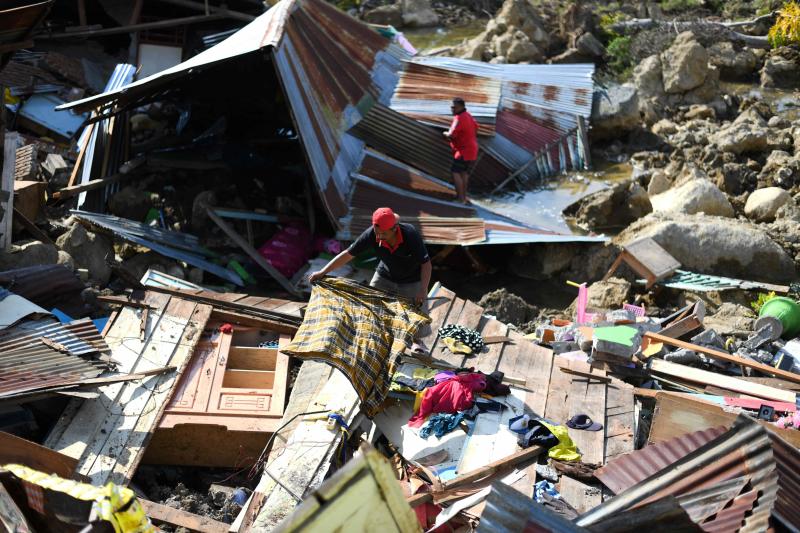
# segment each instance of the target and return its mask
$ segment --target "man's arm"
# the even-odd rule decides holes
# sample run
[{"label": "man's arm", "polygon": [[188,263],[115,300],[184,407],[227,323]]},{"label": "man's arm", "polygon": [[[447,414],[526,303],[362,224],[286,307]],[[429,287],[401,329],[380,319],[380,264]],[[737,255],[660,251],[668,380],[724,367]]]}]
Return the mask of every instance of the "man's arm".
[{"label": "man's arm", "polygon": [[308,277],[309,281],[313,283],[315,281],[322,278],[330,272],[336,270],[349,263],[354,257],[348,250],[344,250],[326,264],[321,270],[311,273]]},{"label": "man's arm", "polygon": [[421,265],[421,278],[420,291],[415,298],[417,305],[421,305],[426,299],[430,282],[432,271],[432,263],[430,259]]},{"label": "man's arm", "polygon": [[459,117],[460,116],[456,115],[453,120],[449,129],[443,133],[444,136],[449,139],[450,138],[454,135],[459,124]]}]

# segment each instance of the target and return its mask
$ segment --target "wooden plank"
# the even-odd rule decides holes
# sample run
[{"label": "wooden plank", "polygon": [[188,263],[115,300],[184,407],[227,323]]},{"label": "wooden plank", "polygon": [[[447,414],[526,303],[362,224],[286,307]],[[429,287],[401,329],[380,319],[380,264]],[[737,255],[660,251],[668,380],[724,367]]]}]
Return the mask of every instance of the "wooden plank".
[{"label": "wooden plank", "polygon": [[682,265],[654,240],[651,238],[647,237],[635,241],[624,246],[625,251],[654,275],[656,280],[663,279],[671,274]]},{"label": "wooden plank", "polygon": [[777,389],[756,383],[749,382],[732,377],[658,359],[651,359],[649,365],[651,371],[705,385],[713,385],[760,398],[795,403],[797,395],[793,392]]},{"label": "wooden plank", "polygon": [[661,330],[658,334],[677,339],[688,333],[696,330],[702,327],[703,323],[694,314],[681,319]]},{"label": "wooden plank", "polygon": [[[672,394],[659,393],[656,397],[656,406],[648,440],[650,444],[658,443],[693,432],[723,425],[730,427],[738,415],[725,411],[719,406]],[[794,446],[800,448],[800,432],[794,429],[783,429],[763,420],[755,420],[770,432],[779,436]]]},{"label": "wooden plank", "polygon": [[[456,367],[460,367],[463,360],[464,356],[460,354],[454,354],[446,348],[441,338],[437,336],[434,346],[429,346],[435,358],[443,362]],[[466,301],[457,297],[453,302],[448,315],[443,322],[443,326],[457,323],[460,316],[464,308]]]},{"label": "wooden plank", "polygon": [[218,227],[257,264],[269,274],[274,279],[288,292],[296,296],[300,296],[300,291],[295,287],[256,250],[243,238],[237,233],[233,227],[215,213],[212,208],[207,208],[206,211],[209,217]]},{"label": "wooden plank", "polygon": [[108,185],[126,180],[138,176],[134,173],[118,173],[104,178],[91,180],[84,183],[65,187],[53,193],[53,198],[57,200],[61,200],[73,197],[85,192],[106,187]]},{"label": "wooden plank", "polygon": [[96,126],[95,122],[86,126],[85,135],[85,140],[83,144],[80,148],[76,162],[73,168],[69,179],[67,185],[68,188],[74,186],[82,161],[92,137],[92,131]]},{"label": "wooden plank", "polygon": [[231,525],[214,520],[208,517],[201,516],[178,509],[143,499],[139,499],[140,504],[147,515],[157,524],[167,524],[187,529],[190,531],[201,533],[227,533]]},{"label": "wooden plank", "polygon": [[792,372],[781,370],[771,366],[716,350],[664,336],[657,333],[647,332],[644,336],[656,341],[669,345],[694,351],[708,356],[714,359],[753,369],[796,383],[800,383],[800,374],[796,374]]},{"label": "wooden plank", "polygon": [[15,220],[23,227],[24,227],[33,238],[47,244],[54,246],[56,246],[50,237],[40,229],[22,213],[15,207],[13,208]]},{"label": "wooden plank", "polygon": [[[478,330],[483,314],[483,308],[469,300],[465,300],[464,307],[458,319],[457,324],[473,330]],[[460,366],[467,366],[468,362],[475,361],[483,356],[483,354],[473,354],[469,356],[462,355],[461,358]]]},{"label": "wooden plank", "polygon": [[229,351],[227,369],[252,370],[275,370],[277,365],[278,353],[277,349],[248,347],[236,346],[232,346]]},{"label": "wooden plank", "polygon": [[0,432],[0,464],[16,463],[21,464],[48,474],[55,474],[66,479],[73,478],[77,464],[75,459],[59,453],[37,444],[8,433]]},{"label": "wooden plank", "polygon": [[554,357],[547,397],[545,413],[545,417],[562,424],[569,418],[569,399],[572,383],[572,376],[560,371],[560,366],[569,366],[571,361],[558,357]]},{"label": "wooden plank", "polygon": [[4,139],[3,166],[2,171],[2,180],[0,183],[0,190],[8,193],[9,196],[3,207],[4,211],[0,220],[0,249],[6,251],[10,250],[12,243],[12,229],[14,186],[14,174],[17,149],[23,145],[22,137],[19,133],[13,132],[6,132]]},{"label": "wooden plank", "polygon": [[607,385],[606,394],[605,432],[606,436],[604,456],[604,465],[615,457],[633,451],[635,443],[635,437],[633,429],[635,425],[634,387],[614,379],[613,381]]},{"label": "wooden plank", "polygon": [[551,350],[537,345],[529,340],[523,338],[521,334],[514,332],[515,342],[520,345],[523,356],[522,360],[528,360],[528,368],[523,371],[520,367],[516,372],[520,375],[525,377],[527,384],[527,392],[525,402],[534,414],[543,416],[547,407],[548,394],[554,361],[554,357]]},{"label": "wooden plank", "polygon": [[431,319],[431,323],[422,327],[418,336],[419,339],[425,343],[428,348],[432,350],[435,344],[438,334],[438,329],[443,325],[452,305],[455,295],[453,292],[438,284],[428,293],[435,297],[441,297],[434,300],[429,300],[428,305],[428,313]]},{"label": "wooden plank", "polygon": [[[286,393],[288,385],[288,376],[290,357],[279,350],[276,365],[275,383],[273,387],[273,391],[272,406],[271,410],[282,415],[286,402]],[[282,349],[291,342],[291,338],[286,335],[281,335],[279,339],[279,349]]]},{"label": "wooden plank", "polygon": [[222,386],[229,388],[262,389],[271,389],[274,383],[275,375],[275,371],[253,370],[228,369],[224,372],[224,376]]},{"label": "wooden plank", "polygon": [[[474,365],[476,370],[486,373],[494,372],[497,368],[500,361],[505,343],[499,342],[487,346],[486,352],[469,362],[470,366]],[[496,336],[505,336],[508,331],[508,326],[497,320],[482,315],[478,328],[485,342],[487,337]]]}]

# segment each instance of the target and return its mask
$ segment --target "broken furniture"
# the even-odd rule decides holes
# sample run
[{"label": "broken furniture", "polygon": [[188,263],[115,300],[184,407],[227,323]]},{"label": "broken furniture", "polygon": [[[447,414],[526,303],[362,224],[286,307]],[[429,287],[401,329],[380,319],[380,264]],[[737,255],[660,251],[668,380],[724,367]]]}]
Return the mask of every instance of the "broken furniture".
[{"label": "broken furniture", "polygon": [[636,273],[645,278],[647,288],[673,274],[682,265],[651,238],[643,238],[623,246],[623,250],[611,266],[602,280],[607,280],[620,267],[623,262],[633,269]]},{"label": "broken furniture", "polygon": [[[230,332],[213,313],[173,396],[167,406],[145,456],[144,462],[151,464],[169,464],[226,467],[238,467],[255,462],[267,443],[270,436],[278,427],[284,411],[289,363],[289,357],[279,351],[290,341],[288,335],[253,327],[235,327]],[[270,343],[272,347],[261,347]]]}]

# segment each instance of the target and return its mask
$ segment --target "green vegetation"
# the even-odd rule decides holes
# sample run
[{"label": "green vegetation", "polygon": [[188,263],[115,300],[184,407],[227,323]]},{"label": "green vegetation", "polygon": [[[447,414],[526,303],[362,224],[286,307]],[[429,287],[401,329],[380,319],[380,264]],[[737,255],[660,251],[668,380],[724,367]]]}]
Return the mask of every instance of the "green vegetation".
[{"label": "green vegetation", "polygon": [[618,76],[620,80],[624,81],[630,78],[633,70],[631,48],[632,37],[628,36],[617,36],[610,41],[607,47],[607,51],[609,58],[608,65],[611,71]]},{"label": "green vegetation", "polygon": [[768,36],[769,40],[773,47],[778,47],[795,43],[800,43],[800,6],[794,0],[786,3],[780,11],[775,25],[769,31]]},{"label": "green vegetation", "polygon": [[776,297],[776,293],[774,291],[767,293],[759,293],[757,300],[751,302],[750,305],[757,315],[759,313],[763,305],[770,300]]},{"label": "green vegetation", "polygon": [[661,7],[664,12],[673,12],[686,11],[698,8],[705,6],[703,0],[665,0],[661,3]]},{"label": "green vegetation", "polygon": [[759,16],[767,14],[772,12],[779,8],[783,2],[783,0],[756,0],[753,2],[753,6],[756,10],[756,15]]}]

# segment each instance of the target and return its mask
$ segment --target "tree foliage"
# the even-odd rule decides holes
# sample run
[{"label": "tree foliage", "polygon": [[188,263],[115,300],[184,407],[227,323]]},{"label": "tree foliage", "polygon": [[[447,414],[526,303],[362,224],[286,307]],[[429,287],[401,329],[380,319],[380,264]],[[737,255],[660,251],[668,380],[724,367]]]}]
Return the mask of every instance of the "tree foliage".
[{"label": "tree foliage", "polygon": [[794,0],[785,4],[779,12],[776,22],[769,31],[768,38],[773,47],[778,47],[796,43],[800,44],[800,5]]}]

